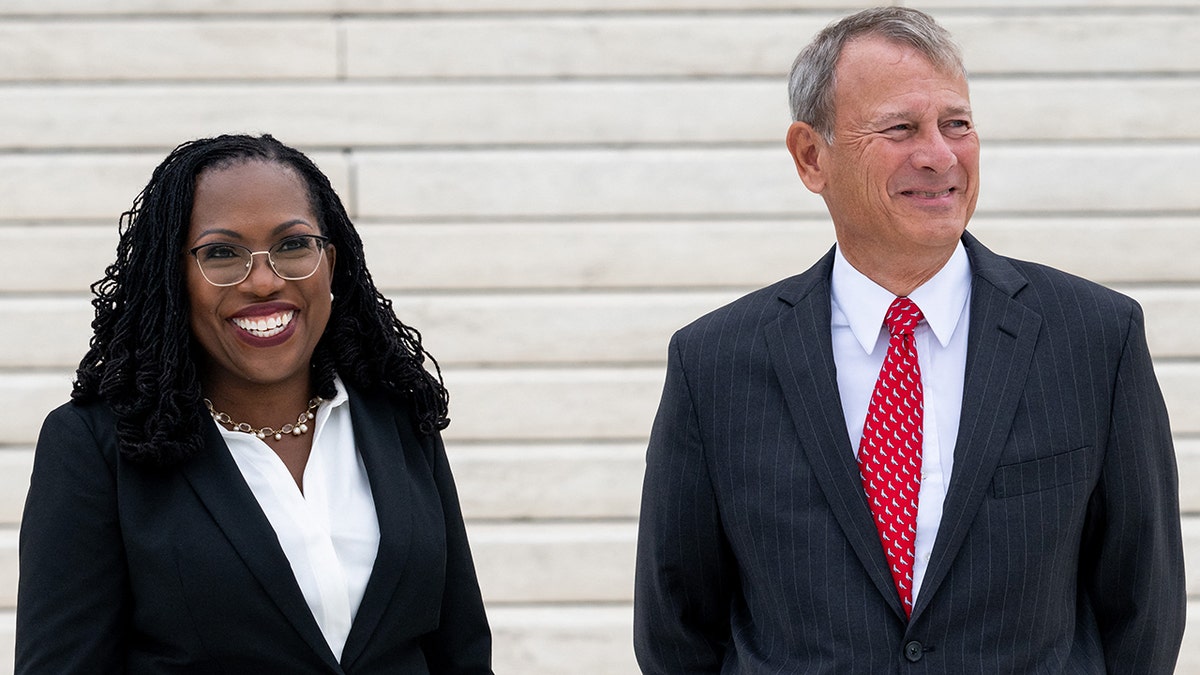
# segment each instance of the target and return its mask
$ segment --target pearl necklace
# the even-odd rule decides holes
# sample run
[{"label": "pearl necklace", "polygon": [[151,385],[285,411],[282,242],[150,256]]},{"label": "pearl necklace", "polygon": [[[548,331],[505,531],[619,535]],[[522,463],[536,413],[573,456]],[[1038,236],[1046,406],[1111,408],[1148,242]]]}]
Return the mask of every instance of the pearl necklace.
[{"label": "pearl necklace", "polygon": [[298,415],[296,424],[285,424],[278,430],[268,426],[256,429],[244,422],[234,422],[228,413],[216,411],[208,397],[203,400],[211,416],[217,423],[231,428],[231,430],[254,435],[261,440],[271,437],[276,441],[281,440],[286,433],[297,436],[307,433],[309,429],[307,422],[315,418],[315,410],[325,401],[320,397],[315,397],[309,400],[307,409]]}]

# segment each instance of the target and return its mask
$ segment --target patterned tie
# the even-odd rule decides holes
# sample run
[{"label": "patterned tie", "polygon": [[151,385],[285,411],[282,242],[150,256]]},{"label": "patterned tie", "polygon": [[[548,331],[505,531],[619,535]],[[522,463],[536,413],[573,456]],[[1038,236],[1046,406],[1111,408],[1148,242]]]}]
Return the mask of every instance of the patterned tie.
[{"label": "patterned tie", "polygon": [[889,347],[870,401],[858,455],[860,474],[868,500],[906,615],[912,616],[912,577],[917,508],[920,483],[923,424],[923,393],[913,332],[923,317],[918,307],[905,296],[893,301],[884,320],[890,334]]}]

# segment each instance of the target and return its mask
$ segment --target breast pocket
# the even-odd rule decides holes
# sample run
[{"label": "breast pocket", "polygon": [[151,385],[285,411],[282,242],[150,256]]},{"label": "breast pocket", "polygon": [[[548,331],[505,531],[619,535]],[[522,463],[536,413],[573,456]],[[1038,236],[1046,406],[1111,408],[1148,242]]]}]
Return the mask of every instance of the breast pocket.
[{"label": "breast pocket", "polygon": [[1051,456],[997,467],[992,482],[992,491],[995,498],[1007,498],[1047,490],[1085,480],[1091,475],[1094,461],[1090,445]]}]

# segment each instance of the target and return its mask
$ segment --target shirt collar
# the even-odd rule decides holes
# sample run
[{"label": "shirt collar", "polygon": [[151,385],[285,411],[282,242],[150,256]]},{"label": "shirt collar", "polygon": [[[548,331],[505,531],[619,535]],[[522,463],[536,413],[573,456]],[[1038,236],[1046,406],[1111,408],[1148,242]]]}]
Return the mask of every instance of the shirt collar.
[{"label": "shirt collar", "polygon": [[339,376],[338,377],[335,373],[333,383],[337,390],[335,397],[327,402],[330,409],[339,407],[349,401],[349,397],[345,386]]},{"label": "shirt collar", "polygon": [[[851,266],[837,246],[831,280],[831,291],[834,323],[848,325],[854,336],[866,353],[870,354],[878,343],[886,312],[895,299],[894,295]],[[970,294],[971,280],[970,263],[963,244],[959,241],[951,257],[934,276],[912,292],[909,297],[921,310],[926,322],[941,346],[947,346],[959,323]]]}]

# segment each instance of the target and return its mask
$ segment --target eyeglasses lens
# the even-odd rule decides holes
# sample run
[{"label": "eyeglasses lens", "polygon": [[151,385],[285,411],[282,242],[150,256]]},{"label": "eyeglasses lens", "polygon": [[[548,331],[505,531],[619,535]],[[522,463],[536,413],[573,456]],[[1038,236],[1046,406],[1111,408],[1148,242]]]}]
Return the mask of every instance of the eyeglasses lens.
[{"label": "eyeglasses lens", "polygon": [[315,272],[320,262],[323,241],[315,237],[301,236],[282,240],[265,252],[252,252],[243,246],[232,244],[215,244],[203,246],[195,251],[196,258],[206,279],[216,285],[222,286],[238,284],[248,277],[254,254],[267,253],[271,265],[277,275],[286,280],[299,280],[309,277]]}]

